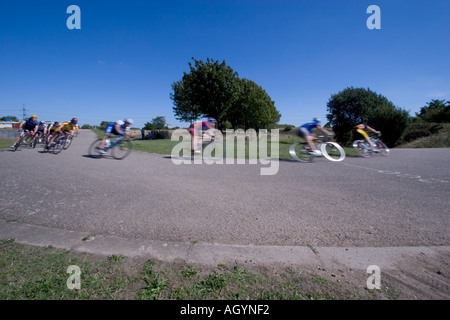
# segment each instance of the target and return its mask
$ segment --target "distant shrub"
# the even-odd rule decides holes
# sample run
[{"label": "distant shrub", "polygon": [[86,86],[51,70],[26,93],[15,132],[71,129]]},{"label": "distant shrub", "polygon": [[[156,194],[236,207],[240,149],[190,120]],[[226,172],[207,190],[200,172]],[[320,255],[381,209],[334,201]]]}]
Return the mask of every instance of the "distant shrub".
[{"label": "distant shrub", "polygon": [[409,142],[420,138],[429,136],[436,133],[444,127],[440,124],[436,123],[420,122],[414,122],[416,123],[411,123],[408,127],[405,133],[403,140],[403,142]]}]

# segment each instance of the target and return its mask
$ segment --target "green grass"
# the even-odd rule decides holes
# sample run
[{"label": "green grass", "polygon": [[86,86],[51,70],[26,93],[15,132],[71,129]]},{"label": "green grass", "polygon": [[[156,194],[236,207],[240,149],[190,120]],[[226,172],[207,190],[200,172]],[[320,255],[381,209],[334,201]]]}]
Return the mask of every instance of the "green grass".
[{"label": "green grass", "polygon": [[10,148],[13,144],[15,140],[15,138],[0,138],[0,149],[6,149]]},{"label": "green grass", "polygon": [[[229,265],[221,264],[214,268],[180,262],[174,263],[165,263],[152,260],[129,258],[120,255],[100,256],[57,249],[52,247],[33,247],[15,243],[13,239],[0,240],[0,300],[71,300],[75,299],[92,300],[116,299],[127,300],[225,300],[265,299],[269,300],[352,299],[400,298],[392,293],[393,287],[386,291],[368,292],[365,288],[365,274],[361,272],[360,288],[356,291],[354,286],[344,286],[335,276],[318,270],[322,274],[308,273],[301,269],[288,268],[256,267],[249,268],[239,264]],[[67,273],[67,268],[73,265],[80,267],[80,289],[68,289],[67,282],[71,274]]]}]

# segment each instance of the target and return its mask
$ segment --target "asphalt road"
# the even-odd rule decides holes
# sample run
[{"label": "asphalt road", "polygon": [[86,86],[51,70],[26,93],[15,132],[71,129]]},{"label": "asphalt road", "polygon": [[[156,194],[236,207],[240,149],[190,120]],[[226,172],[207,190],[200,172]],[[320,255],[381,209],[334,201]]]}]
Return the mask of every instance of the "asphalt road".
[{"label": "asphalt road", "polygon": [[88,156],[88,147],[95,138],[93,132],[83,130],[70,148],[57,155],[42,153],[42,148],[31,149],[23,148],[16,152],[5,150],[0,151],[0,219],[95,234],[113,235],[129,239],[133,239],[249,245],[311,246],[332,247],[350,246],[355,247],[450,246],[450,149],[393,149],[389,157],[378,156],[368,159],[348,157],[342,162],[334,163],[322,158],[310,164],[280,160],[278,173],[270,176],[260,175],[261,164],[189,164],[175,165],[168,156],[134,152],[125,160],[95,159]]}]

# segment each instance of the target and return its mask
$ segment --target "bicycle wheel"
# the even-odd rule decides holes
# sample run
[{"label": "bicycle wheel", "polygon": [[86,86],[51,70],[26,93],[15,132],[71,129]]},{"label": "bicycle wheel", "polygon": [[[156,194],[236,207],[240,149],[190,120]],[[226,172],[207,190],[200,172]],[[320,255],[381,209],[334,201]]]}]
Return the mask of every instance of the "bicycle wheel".
[{"label": "bicycle wheel", "polygon": [[292,144],[291,145],[289,149],[289,152],[293,159],[300,162],[311,162],[313,159],[313,155],[310,154],[310,150],[309,146],[305,143],[304,142],[301,142]]},{"label": "bicycle wheel", "polygon": [[37,141],[37,136],[35,139],[30,141],[30,145],[29,143],[30,148],[34,149],[36,147]]},{"label": "bicycle wheel", "polygon": [[384,143],[379,140],[375,141],[377,147],[380,151],[380,153],[384,156],[388,156],[390,154],[390,150],[389,149]]},{"label": "bicycle wheel", "polygon": [[14,153],[16,151],[23,142],[25,138],[25,134],[24,137],[23,135],[15,145],[13,151],[14,149]]},{"label": "bicycle wheel", "polygon": [[126,157],[131,153],[132,149],[131,150],[132,146],[131,141],[127,140],[123,140],[119,142],[112,148],[112,154],[115,159],[120,160],[124,159]]},{"label": "bicycle wheel", "polygon": [[326,142],[321,144],[320,148],[322,153],[328,160],[333,161],[343,161],[345,158],[345,152],[343,148],[338,144],[334,142]]},{"label": "bicycle wheel", "polygon": [[353,142],[353,146],[357,153],[361,156],[367,158],[372,156],[372,153],[369,146],[363,141],[361,140],[357,140]]},{"label": "bicycle wheel", "polygon": [[52,145],[50,148],[50,151],[54,154],[59,154],[63,149],[64,142],[64,138],[58,138]]},{"label": "bicycle wheel", "polygon": [[65,139],[64,137],[64,141],[63,148],[65,150],[67,150],[71,144],[72,140],[70,137],[66,137]]},{"label": "bicycle wheel", "polygon": [[100,158],[103,156],[100,152],[100,148],[99,147],[102,141],[102,139],[97,139],[99,140],[95,140],[90,146],[88,152],[90,157],[95,158]]}]

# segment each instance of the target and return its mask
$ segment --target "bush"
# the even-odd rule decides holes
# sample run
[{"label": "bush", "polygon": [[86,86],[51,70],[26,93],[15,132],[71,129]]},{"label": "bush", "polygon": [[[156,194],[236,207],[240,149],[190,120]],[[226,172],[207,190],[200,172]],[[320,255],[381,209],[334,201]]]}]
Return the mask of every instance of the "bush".
[{"label": "bush", "polygon": [[408,142],[424,137],[429,136],[436,133],[444,127],[438,123],[416,122],[415,123],[411,123],[407,129],[403,139],[403,142]]}]

